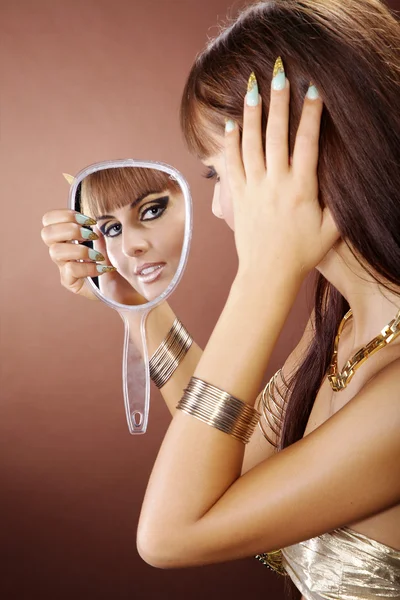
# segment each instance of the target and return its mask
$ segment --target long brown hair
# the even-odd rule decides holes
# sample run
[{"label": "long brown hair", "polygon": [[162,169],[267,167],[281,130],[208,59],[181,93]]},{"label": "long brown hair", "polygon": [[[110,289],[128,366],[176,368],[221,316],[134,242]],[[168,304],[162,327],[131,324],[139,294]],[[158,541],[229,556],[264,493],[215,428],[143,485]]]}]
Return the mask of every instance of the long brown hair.
[{"label": "long brown hair", "polygon": [[[292,152],[305,94],[311,80],[315,83],[324,101],[320,142],[319,172],[320,206],[329,206],[342,237],[361,264],[375,279],[390,289],[390,283],[400,287],[400,172],[399,168],[400,130],[400,27],[393,13],[379,0],[273,0],[256,3],[245,9],[234,22],[223,29],[196,59],[185,86],[181,106],[181,126],[189,149],[202,158],[220,150],[210,136],[210,132],[223,134],[225,117],[234,119],[242,129],[243,100],[250,72],[255,71],[263,101],[263,128],[265,132],[273,67],[277,57],[281,55],[291,86],[290,132],[289,145]],[[319,273],[315,285],[315,333],[307,353],[290,382],[291,389],[279,448],[287,447],[302,438],[317,393],[329,365],[338,326],[349,306],[344,297]]]}]

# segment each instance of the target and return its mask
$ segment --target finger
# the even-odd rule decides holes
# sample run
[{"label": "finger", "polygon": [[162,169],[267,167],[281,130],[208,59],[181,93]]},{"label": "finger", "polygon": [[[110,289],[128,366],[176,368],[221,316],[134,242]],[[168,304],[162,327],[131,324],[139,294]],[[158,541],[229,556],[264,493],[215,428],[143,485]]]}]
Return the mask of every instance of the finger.
[{"label": "finger", "polygon": [[49,250],[50,257],[56,264],[60,265],[68,261],[79,261],[81,260],[95,262],[102,262],[107,260],[105,256],[95,249],[91,249],[80,244],[55,243],[55,244],[50,245]]},{"label": "finger", "polygon": [[311,84],[305,99],[301,118],[296,138],[293,156],[293,168],[295,175],[302,178],[310,176],[310,174],[315,175],[317,171],[319,152],[319,142],[321,118],[323,107],[323,103],[315,86]]},{"label": "finger", "polygon": [[282,61],[279,57],[275,64],[273,77],[271,85],[271,91],[269,112],[266,133],[266,155],[267,171],[268,175],[280,175],[288,170],[289,166],[289,145],[288,141],[289,129],[290,84],[286,77]]},{"label": "finger", "polygon": [[93,230],[98,236],[98,240],[93,241],[93,248],[104,256],[106,261],[110,262],[107,252],[106,243],[105,237],[97,226],[93,226]]},{"label": "finger", "polygon": [[41,232],[41,236],[45,244],[49,246],[52,244],[62,242],[69,242],[74,240],[81,241],[89,241],[98,239],[98,236],[90,228],[82,227],[72,222],[66,222],[62,223],[56,223],[52,225],[48,225],[43,228]]},{"label": "finger", "polygon": [[234,190],[241,187],[245,180],[245,175],[243,163],[241,155],[240,144],[240,137],[238,124],[230,119],[226,121],[225,134],[225,152],[224,152],[227,177],[230,189]]},{"label": "finger", "polygon": [[259,94],[257,81],[254,73],[251,73],[248,84],[248,90],[245,98],[244,107],[242,143],[242,147],[243,163],[247,180],[252,179],[257,179],[265,175],[265,163],[262,140],[261,122],[262,112],[261,97]]},{"label": "finger", "polygon": [[58,209],[47,212],[43,217],[42,220],[43,227],[44,227],[58,223],[73,222],[83,226],[90,226],[96,224],[96,220],[81,213],[74,211],[70,209]]},{"label": "finger", "polygon": [[68,261],[60,268],[61,282],[64,287],[73,288],[77,280],[87,277],[97,277],[107,273],[111,273],[116,271],[115,267],[104,265],[97,265],[94,263],[84,263]]}]

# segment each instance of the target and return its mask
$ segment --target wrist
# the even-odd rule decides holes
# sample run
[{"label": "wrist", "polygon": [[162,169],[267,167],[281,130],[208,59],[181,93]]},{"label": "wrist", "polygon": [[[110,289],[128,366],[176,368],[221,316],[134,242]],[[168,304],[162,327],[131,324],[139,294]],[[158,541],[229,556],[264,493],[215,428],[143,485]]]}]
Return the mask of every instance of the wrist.
[{"label": "wrist", "polygon": [[272,296],[277,299],[281,297],[289,298],[291,297],[295,298],[305,278],[300,274],[288,269],[282,269],[272,266],[264,270],[252,268],[239,268],[231,287],[230,295],[243,301],[256,302],[259,300],[265,305],[265,298]]}]

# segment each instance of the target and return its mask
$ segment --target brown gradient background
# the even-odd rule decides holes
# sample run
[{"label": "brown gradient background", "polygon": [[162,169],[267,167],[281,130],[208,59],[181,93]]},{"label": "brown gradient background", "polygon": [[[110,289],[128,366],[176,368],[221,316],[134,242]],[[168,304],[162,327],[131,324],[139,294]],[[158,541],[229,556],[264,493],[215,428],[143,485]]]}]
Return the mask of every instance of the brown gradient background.
[{"label": "brown gradient background", "polygon": [[[148,432],[144,436],[130,437],[125,420],[121,383],[121,365],[123,330],[121,318],[107,306],[71,295],[60,286],[58,272],[40,238],[42,214],[51,209],[66,206],[69,188],[60,173],[75,173],[88,164],[102,160],[127,157],[160,160],[174,165],[189,179],[194,199],[194,236],[187,270],[179,287],[169,302],[202,348],[206,343],[221,311],[235,272],[236,256],[231,231],[211,214],[212,185],[201,178],[202,165],[187,153],[178,128],[178,111],[181,91],[192,61],[209,36],[216,35],[218,18],[224,18],[232,0],[34,0],[4,0],[0,2],[1,86],[1,400],[0,431],[1,499],[1,561],[0,596],[5,600],[173,598],[282,598],[283,581],[253,558],[200,568],[167,571],[151,568],[138,555],[135,543],[137,521],[148,478],[171,417],[157,389],[153,388]],[[299,338],[310,307],[311,291],[304,286],[280,339],[268,369],[266,380],[282,363]]]}]

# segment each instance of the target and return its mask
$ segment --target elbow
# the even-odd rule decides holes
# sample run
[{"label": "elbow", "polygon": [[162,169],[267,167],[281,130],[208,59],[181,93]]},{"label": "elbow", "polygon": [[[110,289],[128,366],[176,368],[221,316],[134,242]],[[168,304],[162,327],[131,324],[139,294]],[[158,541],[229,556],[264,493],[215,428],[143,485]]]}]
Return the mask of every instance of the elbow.
[{"label": "elbow", "polygon": [[179,568],[171,553],[172,544],[161,538],[161,536],[154,532],[139,526],[136,539],[137,550],[140,557],[149,565],[155,568],[162,569],[168,569]]},{"label": "elbow", "polygon": [[136,545],[139,556],[149,565],[156,568],[164,568],[165,557],[161,556],[160,548],[162,550],[162,545],[158,539],[158,536],[154,536],[151,532],[145,530],[139,526],[136,538]]},{"label": "elbow", "polygon": [[[162,569],[176,569],[194,566],[196,562],[191,556],[190,547],[188,549],[188,541],[191,537],[186,535],[177,537],[169,532],[164,530],[161,535],[159,531],[155,532],[148,528],[144,528],[139,525],[136,540],[137,551],[141,558],[149,565],[155,568]],[[186,543],[182,542],[186,539]]]},{"label": "elbow", "polygon": [[139,555],[145,563],[146,562],[149,566],[160,569],[166,568],[160,556],[156,553],[151,552],[141,544],[142,543],[137,542],[137,550]]}]

